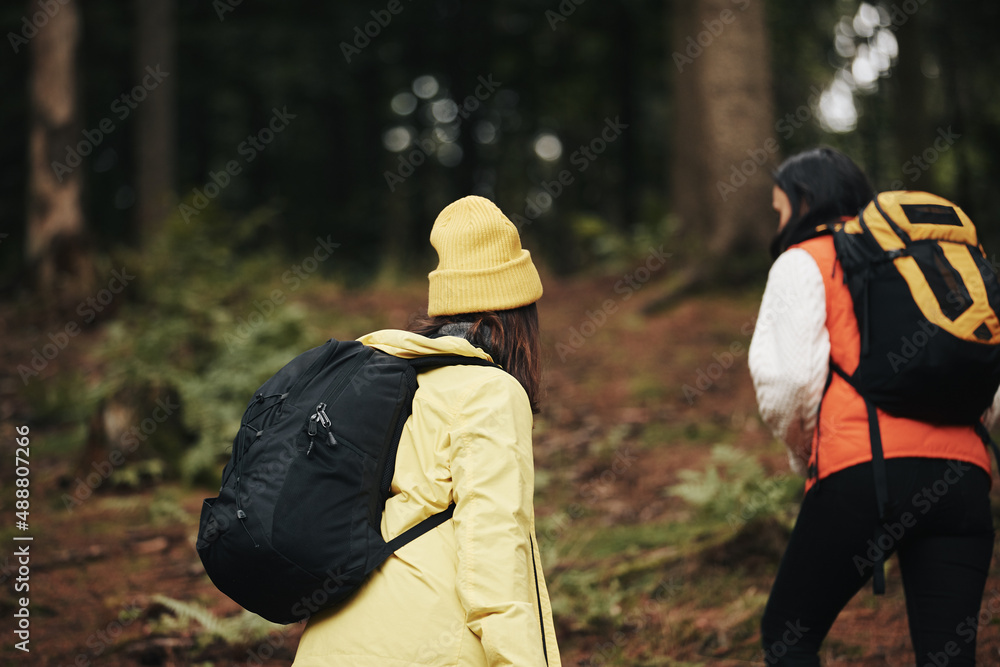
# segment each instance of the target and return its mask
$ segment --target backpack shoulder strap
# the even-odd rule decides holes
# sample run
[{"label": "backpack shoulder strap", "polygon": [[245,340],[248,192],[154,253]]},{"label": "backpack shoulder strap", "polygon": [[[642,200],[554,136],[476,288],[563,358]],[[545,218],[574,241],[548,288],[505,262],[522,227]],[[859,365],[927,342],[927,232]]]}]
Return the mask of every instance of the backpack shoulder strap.
[{"label": "backpack shoulder strap", "polygon": [[426,518],[419,523],[413,526],[391,540],[386,545],[386,553],[390,554],[443,523],[452,517],[455,509],[455,504],[451,503],[445,510]]},{"label": "backpack shoulder strap", "polygon": [[[889,505],[888,478],[885,459],[876,407],[857,386],[851,377],[836,364],[831,361],[831,370],[842,377],[862,398],[865,404],[869,427],[870,443],[872,454],[871,460],[879,521],[873,537],[875,543],[879,545],[881,537],[885,534],[885,523]],[[872,565],[873,569],[872,575],[873,589],[875,595],[881,595],[885,593],[885,555],[880,553],[879,557],[874,560]]]},{"label": "backpack shoulder strap", "polygon": [[[452,517],[455,507],[453,502],[448,508],[425,519],[391,540],[387,543],[379,558],[373,561],[375,567],[391,554],[400,548],[445,522]],[[444,366],[464,365],[491,366],[500,369],[499,365],[482,358],[457,355],[428,355],[405,360],[416,373]],[[405,420],[405,417],[398,421],[398,425],[394,435],[394,441],[398,443]],[[384,480],[384,488],[388,490],[388,483],[391,478],[390,472],[388,478]],[[386,469],[388,473],[394,466],[390,465]]]}]

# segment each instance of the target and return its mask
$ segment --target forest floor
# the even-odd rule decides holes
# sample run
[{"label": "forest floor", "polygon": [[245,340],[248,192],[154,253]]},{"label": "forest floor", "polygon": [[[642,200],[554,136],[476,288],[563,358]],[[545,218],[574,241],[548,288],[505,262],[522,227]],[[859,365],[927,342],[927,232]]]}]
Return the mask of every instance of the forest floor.
[{"label": "forest floor", "polygon": [[[759,645],[759,620],[798,502],[756,502],[772,488],[801,485],[789,476],[783,451],[759,421],[745,358],[760,294],[698,296],[654,316],[638,312],[650,294],[615,289],[617,278],[548,279],[540,310],[545,354],[545,405],[535,424],[537,523],[564,666],[621,665],[635,666],[764,664]],[[201,502],[214,491],[167,482],[97,493],[69,509],[64,496],[74,491],[75,448],[46,449],[53,429],[37,423],[28,402],[19,397],[22,381],[12,370],[47,340],[48,325],[36,322],[28,332],[15,319],[20,311],[0,303],[3,369],[11,373],[0,380],[0,517],[0,663],[85,667],[92,665],[289,665],[302,629],[301,624],[267,629],[250,641],[233,641],[225,623],[240,618],[238,606],[215,589],[204,573],[194,547]],[[903,594],[895,561],[890,561],[886,596],[876,598],[866,586],[841,614],[822,650],[825,665],[910,666],[915,661],[909,642]],[[329,291],[340,312],[382,312],[387,326],[404,327],[411,312],[423,303],[422,286]],[[31,511],[29,532],[15,530],[14,486],[15,426],[30,424]],[[1000,606],[1000,565],[995,555],[986,593],[978,653],[980,665],[1000,664],[1000,617],[986,610]],[[98,327],[85,331],[46,369],[49,375],[73,368],[101,372],[89,353],[105,333]],[[700,478],[717,503],[711,512],[666,491],[685,478],[682,470],[720,470],[722,487],[712,474]],[[30,655],[15,649],[15,614],[19,597],[30,597]],[[30,543],[30,592],[15,592],[19,566],[13,550]],[[722,444],[749,455],[726,468],[714,447]],[[725,498],[718,490],[731,481],[764,491]],[[309,291],[309,308],[323,309],[323,289]],[[366,332],[332,330],[328,334],[346,339]],[[12,541],[15,535],[32,535],[31,543]],[[746,480],[746,474],[765,475],[767,480]],[[188,604],[184,608],[155,595]]]}]

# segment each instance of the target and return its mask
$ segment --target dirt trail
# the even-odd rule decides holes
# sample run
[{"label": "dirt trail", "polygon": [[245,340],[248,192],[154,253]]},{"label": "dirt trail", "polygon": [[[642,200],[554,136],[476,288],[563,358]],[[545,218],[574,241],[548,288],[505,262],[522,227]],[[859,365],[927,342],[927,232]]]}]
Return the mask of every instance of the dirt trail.
[{"label": "dirt trail", "polygon": [[[682,469],[704,469],[714,443],[725,442],[760,459],[769,474],[785,472],[784,454],[759,422],[745,359],[757,304],[752,297],[705,296],[648,319],[639,314],[643,293],[616,291],[614,279],[548,280],[540,309],[545,355],[545,406],[536,423],[537,512],[552,590],[566,592],[557,610],[564,665],[760,665],[756,624],[780,554],[782,529],[755,529],[756,533],[686,538],[700,520],[690,506],[664,492]],[[31,578],[30,582],[31,654],[15,651],[11,633],[4,629],[0,663],[42,665],[288,665],[302,628],[294,625],[250,645],[230,646],[207,637],[198,623],[183,624],[151,597],[156,594],[202,605],[219,617],[234,617],[239,607],[210,585],[193,547],[202,498],[213,491],[162,484],[138,493],[99,491],[69,511],[62,496],[72,492],[71,456],[46,452],[47,428],[32,432]],[[889,569],[889,593],[879,600],[863,590],[841,615],[828,641],[824,665],[912,665],[903,598],[896,568]],[[12,553],[13,475],[7,462],[1,466],[0,580],[0,627],[9,628],[17,602],[13,587],[17,569]],[[420,300],[419,288],[335,293],[338,309],[384,313],[387,326],[404,326]],[[15,374],[0,383],[0,454],[9,462],[14,454],[14,426],[34,420],[18,393],[20,380]],[[0,305],[4,368],[12,369],[45,339],[43,323],[26,332],[13,326],[13,307]],[[1000,664],[1000,614],[989,612],[988,604],[1000,611],[1000,570],[995,560],[987,591],[979,664]],[[76,368],[99,373],[87,352],[102,333],[98,328],[54,360],[46,375]],[[344,338],[365,332],[329,332]]]}]

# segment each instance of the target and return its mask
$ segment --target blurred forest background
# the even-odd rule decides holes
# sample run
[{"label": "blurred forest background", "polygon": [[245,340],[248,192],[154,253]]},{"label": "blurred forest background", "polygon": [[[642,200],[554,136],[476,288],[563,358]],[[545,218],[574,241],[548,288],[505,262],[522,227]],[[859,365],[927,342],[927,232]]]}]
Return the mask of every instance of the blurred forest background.
[{"label": "blurred forest background", "polygon": [[[4,3],[0,158],[0,416],[5,457],[17,424],[30,424],[40,459],[33,462],[35,529],[55,545],[40,558],[37,628],[44,664],[67,664],[80,656],[97,664],[287,664],[300,629],[281,630],[249,619],[207,582],[192,547],[201,498],[214,488],[245,403],[256,387],[295,354],[330,337],[350,338],[382,326],[404,327],[426,300],[426,275],[436,260],[427,238],[435,216],[447,203],[473,192],[493,199],[517,225],[543,270],[547,403],[536,423],[537,507],[565,665],[745,664],[760,660],[756,625],[801,493],[801,482],[788,475],[782,449],[759,424],[744,358],[766,272],[774,226],[770,174],[783,158],[821,143],[840,148],[864,167],[877,189],[926,189],[954,200],[976,221],[988,253],[1000,245],[1000,40],[1000,4],[987,0],[672,0],[308,1],[33,0]],[[857,600],[834,629],[825,660],[876,665],[910,662],[899,581],[884,601]],[[0,527],[0,610],[13,609],[8,522]],[[986,663],[999,656],[996,632],[979,648]],[[12,489],[13,471],[4,464],[1,488]],[[995,564],[987,594],[999,597]]]},{"label": "blurred forest background", "polygon": [[[862,5],[852,0],[719,0],[598,2],[513,0],[472,4],[448,0],[420,4],[399,0],[397,15],[379,3],[101,1],[6,3],[0,14],[11,50],[0,62],[6,91],[0,106],[5,133],[0,178],[3,280],[8,289],[40,271],[51,256],[82,240],[88,253],[151,243],[168,215],[195,225],[226,225],[221,219],[267,209],[271,219],[239,248],[243,253],[274,244],[293,257],[313,248],[315,236],[331,234],[344,250],[325,269],[359,282],[381,274],[425,270],[433,259],[426,237],[435,215],[447,203],[470,192],[492,197],[510,216],[531,222],[524,234],[559,274],[584,269],[642,228],[673,246],[709,251],[737,274],[769,237],[773,221],[762,189],[780,158],[821,142],[843,149],[866,168],[877,188],[926,188],[958,201],[991,239],[998,230],[1000,155],[994,75],[1000,50],[989,29],[1000,11],[994,2],[913,0]],[[622,125],[605,145],[600,140],[608,121]],[[289,114],[272,136],[268,128],[276,111]],[[239,174],[212,180],[234,161]],[[560,186],[558,175],[566,169],[573,182]],[[48,6],[69,8],[47,19]],[[85,271],[71,263],[55,271]]]}]

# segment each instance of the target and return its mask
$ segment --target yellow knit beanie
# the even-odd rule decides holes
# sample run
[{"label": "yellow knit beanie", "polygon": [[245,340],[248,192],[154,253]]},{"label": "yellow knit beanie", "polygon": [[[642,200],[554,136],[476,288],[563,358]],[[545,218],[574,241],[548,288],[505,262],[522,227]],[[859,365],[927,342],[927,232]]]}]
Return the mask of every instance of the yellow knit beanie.
[{"label": "yellow knit beanie", "polygon": [[430,240],[439,257],[438,268],[429,274],[428,316],[434,316],[510,309],[534,303],[542,296],[542,284],[527,250],[522,249],[517,229],[492,201],[479,196],[467,196],[448,205],[438,216],[431,231]]}]

